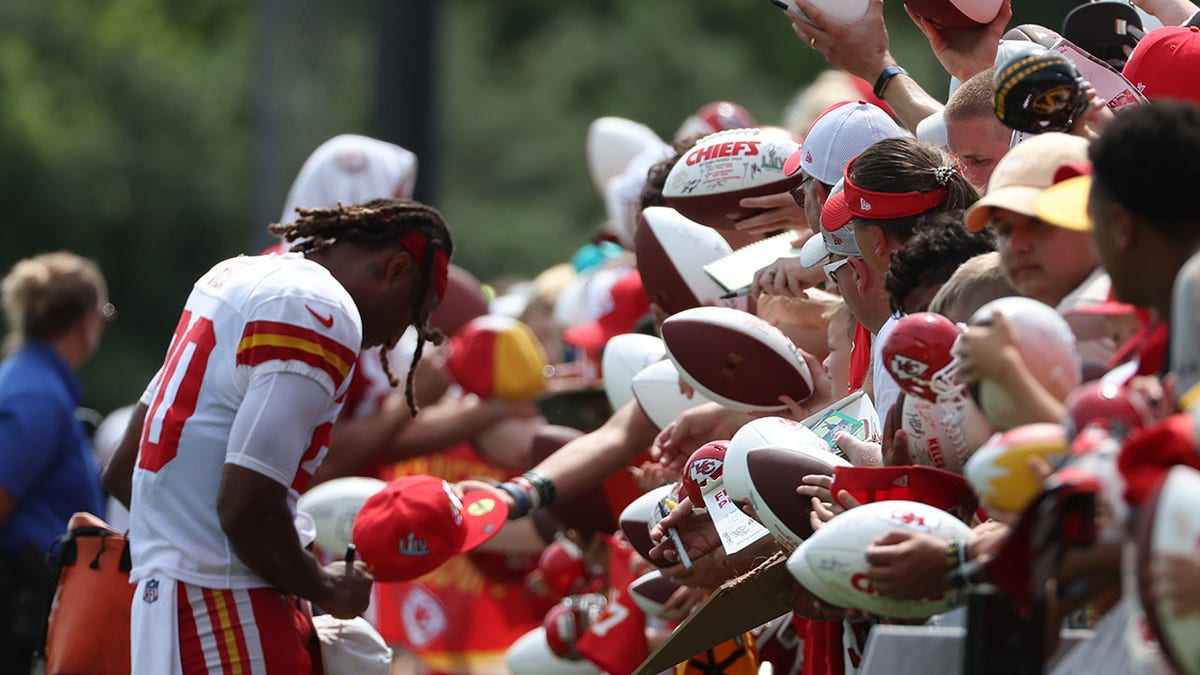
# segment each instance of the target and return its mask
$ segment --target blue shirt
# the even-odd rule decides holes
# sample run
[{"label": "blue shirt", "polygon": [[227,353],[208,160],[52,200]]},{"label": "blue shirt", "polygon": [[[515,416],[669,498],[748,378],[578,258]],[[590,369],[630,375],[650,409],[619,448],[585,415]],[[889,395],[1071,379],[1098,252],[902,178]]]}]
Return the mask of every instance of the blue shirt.
[{"label": "blue shirt", "polygon": [[103,499],[98,469],[93,458],[91,444],[75,412],[83,397],[83,385],[55,350],[43,342],[29,341],[0,365],[0,486],[14,499],[15,507],[7,521],[0,525],[0,551],[14,551],[29,546],[44,552],[63,533],[72,514],[81,510],[103,515]]}]

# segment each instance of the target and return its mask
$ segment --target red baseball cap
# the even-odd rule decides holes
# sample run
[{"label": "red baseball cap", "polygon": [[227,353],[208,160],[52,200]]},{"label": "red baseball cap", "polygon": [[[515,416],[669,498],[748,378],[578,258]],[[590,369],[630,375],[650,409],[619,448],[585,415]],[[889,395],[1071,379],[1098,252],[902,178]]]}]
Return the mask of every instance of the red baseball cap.
[{"label": "red baseball cap", "polygon": [[604,300],[606,307],[600,317],[594,321],[568,329],[563,332],[563,339],[568,343],[588,350],[597,351],[601,350],[609,339],[618,335],[632,332],[639,322],[650,310],[649,301],[644,290],[640,275],[635,268],[615,280],[607,291],[607,296]]},{"label": "red baseball cap", "polygon": [[911,500],[946,510],[961,506],[974,506],[974,496],[968,484],[962,476],[936,468],[924,466],[883,466],[879,467],[835,467],[834,480],[830,490],[835,495],[842,490],[848,491],[855,499],[864,504],[887,500]]},{"label": "red baseball cap", "polygon": [[1170,26],[1156,29],[1146,33],[1132,53],[1121,74],[1150,100],[1169,98],[1200,103],[1200,83],[1195,75],[1200,66],[1200,28],[1193,26]]},{"label": "red baseball cap", "polygon": [[370,566],[377,581],[388,582],[412,580],[434,570],[453,556],[474,549],[499,532],[508,517],[507,505],[486,491],[469,492],[460,500],[447,482],[433,476],[406,476],[394,480],[364,503],[354,523],[352,539],[362,560]]}]

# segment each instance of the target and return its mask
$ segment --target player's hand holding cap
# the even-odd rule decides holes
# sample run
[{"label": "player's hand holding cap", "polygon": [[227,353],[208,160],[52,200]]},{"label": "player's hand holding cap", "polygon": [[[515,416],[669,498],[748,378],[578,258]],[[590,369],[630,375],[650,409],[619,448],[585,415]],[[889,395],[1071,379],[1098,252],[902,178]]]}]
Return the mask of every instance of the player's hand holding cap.
[{"label": "player's hand holding cap", "polygon": [[370,566],[377,581],[390,582],[414,579],[432,571],[455,555],[473,550],[499,532],[507,519],[508,507],[488,491],[471,492],[460,498],[445,480],[429,476],[409,476],[396,479],[365,502],[354,524],[353,537],[360,558]]}]

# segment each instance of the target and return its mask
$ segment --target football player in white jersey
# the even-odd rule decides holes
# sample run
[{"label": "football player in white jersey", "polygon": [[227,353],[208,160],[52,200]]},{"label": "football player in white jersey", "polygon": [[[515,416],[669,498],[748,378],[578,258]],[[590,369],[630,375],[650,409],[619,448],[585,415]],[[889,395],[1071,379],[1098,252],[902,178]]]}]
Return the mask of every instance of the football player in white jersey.
[{"label": "football player in white jersey", "polygon": [[[291,254],[238,258],[221,262],[194,284],[163,365],[141,399],[133,421],[105,474],[106,489],[130,506],[134,596],[131,626],[133,673],[295,673],[322,672],[308,601],[339,618],[355,617],[367,608],[373,579],[362,562],[321,566],[307,551],[294,523],[297,497],[328,450],[330,429],[340,409],[359,350],[372,346],[392,347],[410,324],[422,335],[413,362],[419,360],[425,339],[440,340],[425,324],[444,291],[452,241],[444,221],[436,209],[408,200],[380,199],[359,206],[303,210],[297,222],[273,225],[270,231],[296,243]],[[410,377],[406,393],[414,413]]]}]

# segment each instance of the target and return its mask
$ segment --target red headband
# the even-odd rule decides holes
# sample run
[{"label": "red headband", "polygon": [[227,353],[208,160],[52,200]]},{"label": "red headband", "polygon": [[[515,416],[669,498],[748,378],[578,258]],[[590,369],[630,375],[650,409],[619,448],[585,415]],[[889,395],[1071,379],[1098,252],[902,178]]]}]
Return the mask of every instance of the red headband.
[{"label": "red headband", "polygon": [[[416,230],[409,230],[397,235],[396,241],[410,254],[417,265],[422,267],[426,265],[425,254],[428,242],[427,236]],[[431,283],[440,301],[444,296],[448,282],[448,270],[449,258],[445,250],[436,246],[433,250],[433,261],[431,273]]]},{"label": "red headband", "polygon": [[843,191],[847,205],[852,216],[870,220],[885,220],[906,217],[921,214],[945,203],[949,193],[945,184],[927,192],[877,192],[864,189],[853,184],[850,178],[851,169],[855,160],[845,166]]}]

